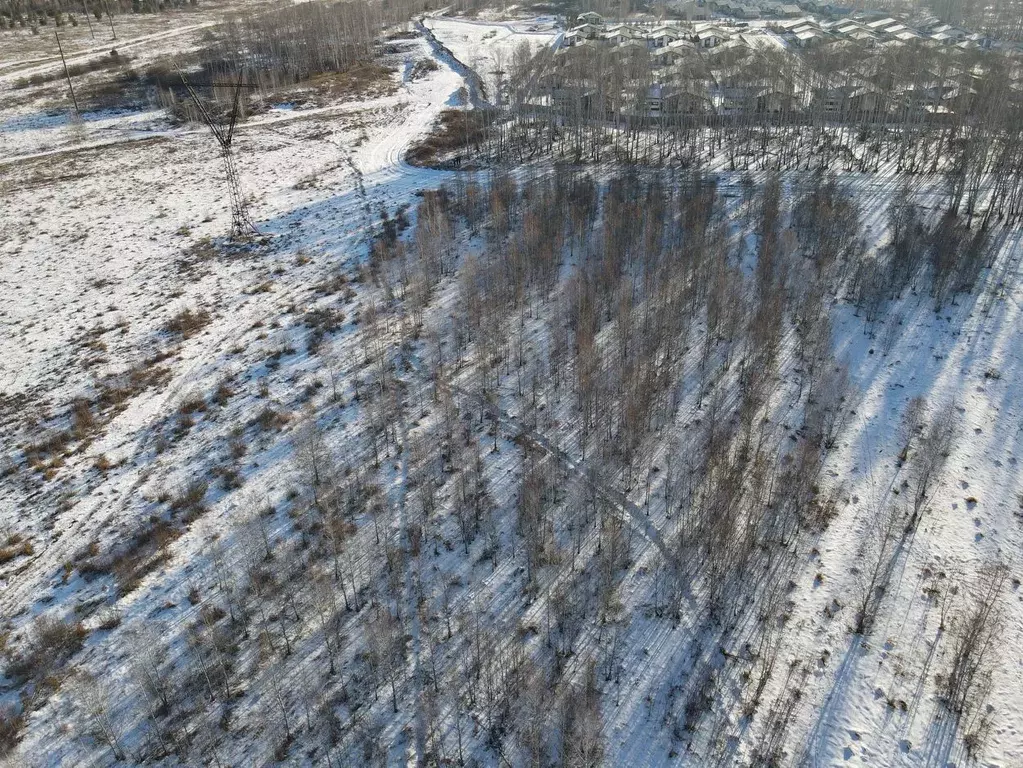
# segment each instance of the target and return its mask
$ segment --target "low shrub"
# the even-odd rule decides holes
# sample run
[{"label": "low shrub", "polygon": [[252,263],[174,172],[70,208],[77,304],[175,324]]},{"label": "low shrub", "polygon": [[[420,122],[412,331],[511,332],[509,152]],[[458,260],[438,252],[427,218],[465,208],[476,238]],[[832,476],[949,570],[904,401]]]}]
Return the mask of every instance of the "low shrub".
[{"label": "low shrub", "polygon": [[[441,164],[446,165],[461,165],[461,158],[459,153],[467,155],[472,151],[480,147],[486,135],[487,128],[497,119],[492,112],[480,109],[468,110],[448,109],[441,113],[437,127],[424,139],[408,153],[408,159],[413,165],[428,166]],[[444,157],[455,153],[454,159]]]},{"label": "low shrub", "polygon": [[182,339],[189,339],[210,323],[211,315],[204,309],[193,310],[189,308],[185,308],[168,320],[164,325],[165,332],[178,336]]},{"label": "low shrub", "polygon": [[81,649],[88,634],[82,623],[47,617],[37,619],[30,639],[23,650],[12,658],[7,668],[7,673],[16,680],[25,681],[31,680],[38,683],[57,680],[56,675],[68,660]]},{"label": "low shrub", "polygon": [[6,757],[20,742],[25,721],[23,714],[10,707],[0,709],[0,758]]}]

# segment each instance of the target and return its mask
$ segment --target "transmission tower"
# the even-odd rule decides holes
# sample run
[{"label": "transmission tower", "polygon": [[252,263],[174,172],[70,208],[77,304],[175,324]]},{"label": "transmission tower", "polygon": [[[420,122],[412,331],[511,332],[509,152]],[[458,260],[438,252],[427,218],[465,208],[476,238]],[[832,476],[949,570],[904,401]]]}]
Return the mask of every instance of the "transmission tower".
[{"label": "transmission tower", "polygon": [[239,239],[259,232],[249,218],[236,167],[232,145],[233,136],[240,110],[242,89],[255,86],[243,83],[240,74],[237,83],[232,84],[212,83],[206,85],[213,87],[232,87],[234,91],[232,106],[228,123],[226,127],[212,116],[209,110],[183,74],[180,74],[182,82],[196,106],[203,120],[214,136],[219,144],[224,165],[229,192],[232,218],[231,239]]}]

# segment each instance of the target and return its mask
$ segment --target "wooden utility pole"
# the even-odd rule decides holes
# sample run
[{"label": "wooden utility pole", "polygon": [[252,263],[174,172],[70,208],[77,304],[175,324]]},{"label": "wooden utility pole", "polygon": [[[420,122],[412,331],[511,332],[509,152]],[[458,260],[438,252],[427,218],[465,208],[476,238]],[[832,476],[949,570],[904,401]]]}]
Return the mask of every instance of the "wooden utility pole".
[{"label": "wooden utility pole", "polygon": [[75,111],[76,116],[80,117],[80,112],[70,75],[66,62],[58,32],[54,30],[63,66],[64,72],[66,77]]}]

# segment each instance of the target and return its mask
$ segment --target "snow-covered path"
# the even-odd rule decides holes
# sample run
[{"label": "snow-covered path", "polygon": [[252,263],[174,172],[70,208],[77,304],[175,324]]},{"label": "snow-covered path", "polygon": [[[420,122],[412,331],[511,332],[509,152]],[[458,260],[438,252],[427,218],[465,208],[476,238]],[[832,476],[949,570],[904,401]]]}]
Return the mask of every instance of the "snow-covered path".
[{"label": "snow-covered path", "polygon": [[566,451],[556,445],[545,435],[533,429],[514,416],[480,395],[451,384],[452,389],[465,398],[473,401],[476,407],[481,407],[512,431],[517,438],[526,438],[532,445],[553,457],[587,487],[603,498],[616,513],[627,518],[624,522],[639,532],[649,543],[655,547],[666,562],[674,560],[675,556],[665,542],[661,533],[639,507],[620,491],[606,484],[587,470],[585,464],[569,455]]},{"label": "snow-covered path", "polygon": [[[85,63],[100,56],[108,56],[112,47],[120,52],[133,50],[160,41],[164,41],[211,27],[219,23],[216,19],[196,24],[187,25],[122,40],[110,40],[101,44],[66,53],[66,62],[68,66]],[[62,66],[60,57],[56,55],[34,59],[10,61],[0,64],[0,85],[8,86],[15,81],[50,72]]]}]

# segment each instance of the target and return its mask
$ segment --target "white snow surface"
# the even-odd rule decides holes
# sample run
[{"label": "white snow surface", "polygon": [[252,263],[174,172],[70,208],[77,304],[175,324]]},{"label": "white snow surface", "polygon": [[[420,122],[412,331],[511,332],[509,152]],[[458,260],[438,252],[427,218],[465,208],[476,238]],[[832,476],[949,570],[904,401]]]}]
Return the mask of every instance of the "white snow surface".
[{"label": "white snow surface", "polygon": [[[109,597],[77,577],[65,583],[61,568],[91,541],[108,542],[153,511],[157,495],[183,489],[204,457],[218,451],[231,420],[251,418],[259,381],[268,380],[272,402],[290,402],[291,393],[324,374],[320,361],[285,352],[287,381],[262,367],[269,350],[285,348],[300,332],[310,286],[362,257],[370,224],[342,148],[361,172],[372,212],[415,203],[415,194],[451,180],[453,174],[409,167],[402,154],[447,105],[462,80],[443,63],[437,71],[402,85],[394,96],[314,110],[275,110],[240,127],[236,161],[254,222],[273,242],[263,254],[182,265],[182,250],[203,237],[220,238],[229,225],[219,157],[204,130],[167,128],[159,113],[87,115],[83,125],[71,129],[62,118],[0,111],[0,325],[4,331],[0,392],[26,404],[2,415],[6,434],[23,417],[45,421],[102,376],[122,370],[155,350],[160,326],[183,307],[207,307],[213,322],[174,352],[168,382],[131,400],[83,455],[72,455],[50,480],[6,475],[0,483],[0,529],[28,534],[36,551],[25,561],[0,566],[0,615],[19,631],[37,614],[67,614],[77,603]],[[925,296],[903,299],[903,333],[885,356],[848,306],[832,307],[838,358],[847,362],[860,392],[853,417],[826,469],[848,499],[815,548],[792,593],[793,615],[785,630],[785,660],[822,659],[807,681],[790,732],[793,765],[963,766],[967,758],[936,720],[928,650],[936,631],[936,613],[921,596],[923,568],[971,571],[997,554],[1018,578],[1023,537],[1017,494],[1021,491],[1023,294],[1019,273],[1023,247],[1018,234],[1007,237],[982,295],[936,315]],[[852,637],[848,606],[831,619],[823,611],[835,601],[846,606],[872,502],[882,487],[897,477],[894,428],[910,397],[957,404],[960,434],[923,524],[896,575],[870,643]],[[92,635],[75,663],[106,682],[114,708],[131,697],[125,640],[141,623],[157,623],[170,637],[197,613],[185,598],[190,580],[203,570],[208,543],[264,498],[282,499],[293,481],[287,440],[252,447],[241,491],[211,494],[211,511],[172,547],[171,560],[116,606],[124,616],[120,628]],[[631,687],[603,701],[608,765],[708,765],[707,755],[678,753],[659,717],[666,682],[692,663],[679,655],[700,628],[647,617],[641,567],[655,558],[655,546],[647,543],[621,593],[629,614],[624,665],[631,672]],[[984,765],[1023,766],[1023,596],[1016,581],[1005,596],[1006,618],[991,699],[996,711]],[[547,21],[486,22],[432,17],[426,23],[457,58],[484,75],[507,63],[516,45],[548,46],[556,33]],[[108,749],[69,736],[70,696],[60,691],[33,714],[16,758],[30,765],[107,765]],[[153,439],[187,396],[210,390],[229,372],[242,390],[222,419],[203,420],[179,446],[158,455]],[[862,191],[860,200],[874,245],[884,241],[884,209],[896,184],[848,175],[843,180]],[[479,596],[519,611],[514,579],[500,568],[479,586]],[[496,477],[511,470],[514,447],[503,442],[488,471]],[[235,716],[245,727],[256,728],[265,690]],[[105,349],[94,352],[73,341],[100,325]],[[350,326],[337,341],[335,354],[356,356]],[[358,425],[339,418],[332,439],[341,446]],[[228,756],[231,765],[256,764],[256,736],[251,750]],[[410,717],[405,711],[393,718],[386,735],[395,742]],[[101,454],[118,466],[104,475],[90,468]],[[781,694],[785,675],[775,674],[764,699]],[[908,713],[888,708],[888,698],[910,702]],[[739,724],[725,720],[720,728],[739,734]],[[665,525],[656,509],[648,525]],[[301,660],[286,671],[301,678]],[[416,55],[430,55],[420,40]]]},{"label": "white snow surface", "polygon": [[544,18],[508,21],[480,21],[434,16],[424,18],[424,25],[431,30],[439,42],[445,46],[460,62],[476,72],[486,84],[489,96],[499,78],[506,83],[513,59],[519,50],[526,50],[532,56],[542,49],[552,45],[560,32],[553,19]]}]

